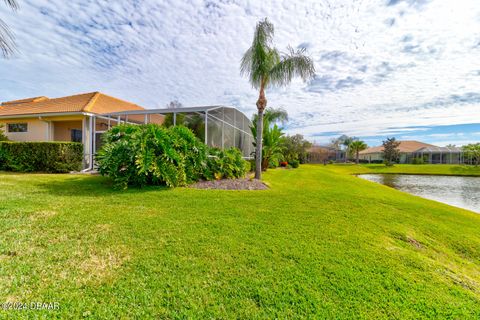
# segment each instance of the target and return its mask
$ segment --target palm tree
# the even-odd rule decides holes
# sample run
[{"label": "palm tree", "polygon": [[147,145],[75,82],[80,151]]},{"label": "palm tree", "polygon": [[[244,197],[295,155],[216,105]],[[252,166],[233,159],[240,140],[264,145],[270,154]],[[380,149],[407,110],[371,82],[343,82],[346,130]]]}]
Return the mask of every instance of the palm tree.
[{"label": "palm tree", "polygon": [[254,88],[259,90],[259,95],[256,105],[258,110],[257,123],[258,133],[256,139],[256,162],[255,179],[261,179],[262,149],[264,111],[267,105],[267,100],[265,94],[265,90],[271,86],[285,86],[290,83],[294,77],[301,77],[305,82],[314,76],[315,70],[313,60],[305,54],[306,52],[305,48],[300,49],[295,51],[292,47],[288,47],[288,53],[280,54],[278,50],[272,46],[274,31],[274,26],[266,18],[257,23],[251,47],[245,53],[241,61],[241,74],[249,77],[249,82]]},{"label": "palm tree", "polygon": [[[9,57],[15,50],[14,38],[7,25],[0,19],[0,50],[2,54],[5,58]],[[18,9],[18,3],[14,0],[4,0],[7,6],[8,6],[14,10]]]},{"label": "palm tree", "polygon": [[367,149],[367,146],[363,141],[359,140],[353,140],[348,147],[351,153],[355,153],[356,159],[356,164],[359,164],[359,152],[364,150]]},{"label": "palm tree", "polygon": [[350,154],[349,146],[355,141],[355,138],[351,137],[345,136],[342,141],[343,146],[345,146],[345,164],[348,160],[348,157]]}]

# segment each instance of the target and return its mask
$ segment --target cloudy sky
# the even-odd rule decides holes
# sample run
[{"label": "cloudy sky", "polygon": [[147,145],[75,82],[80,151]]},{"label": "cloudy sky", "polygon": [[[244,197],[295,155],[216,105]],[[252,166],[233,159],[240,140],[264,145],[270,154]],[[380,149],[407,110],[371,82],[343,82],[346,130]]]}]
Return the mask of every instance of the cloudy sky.
[{"label": "cloudy sky", "polygon": [[415,139],[444,145],[448,143],[461,144],[480,140],[480,5],[477,0],[265,0],[261,1],[219,0],[166,1],[158,0],[18,0],[21,8],[14,13],[0,2],[0,17],[10,26],[16,37],[18,53],[9,60],[0,59],[0,101],[43,95],[54,97],[84,92],[99,91],[137,103],[148,108],[164,107],[171,99],[177,99],[187,106],[214,104],[234,105],[250,115],[255,111],[256,93],[239,73],[239,62],[243,53],[250,45],[255,23],[266,16],[275,24],[276,45],[282,51],[289,45],[306,48],[316,63],[316,77],[310,82],[295,81],[287,88],[271,88],[267,93],[269,106],[286,108],[290,115],[288,133],[301,133],[320,144],[341,133],[361,137],[372,145],[389,135],[402,139]]}]

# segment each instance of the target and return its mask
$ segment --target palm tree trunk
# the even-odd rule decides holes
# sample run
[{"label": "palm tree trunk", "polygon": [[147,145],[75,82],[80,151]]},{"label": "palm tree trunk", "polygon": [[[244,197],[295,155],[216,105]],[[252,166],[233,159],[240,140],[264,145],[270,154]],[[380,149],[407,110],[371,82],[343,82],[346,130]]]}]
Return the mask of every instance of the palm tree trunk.
[{"label": "palm tree trunk", "polygon": [[358,166],[359,162],[359,150],[357,150],[356,153],[356,163]]},{"label": "palm tree trunk", "polygon": [[255,179],[261,180],[262,170],[262,161],[263,139],[263,121],[264,111],[266,107],[267,103],[265,96],[263,83],[260,90],[259,98],[256,103],[258,111],[257,128],[256,135],[256,149],[255,154],[256,158],[255,167]]},{"label": "palm tree trunk", "polygon": [[262,162],[263,132],[263,110],[258,109],[257,125],[256,146],[255,157],[256,155],[255,162],[255,179],[261,179],[262,166]]}]

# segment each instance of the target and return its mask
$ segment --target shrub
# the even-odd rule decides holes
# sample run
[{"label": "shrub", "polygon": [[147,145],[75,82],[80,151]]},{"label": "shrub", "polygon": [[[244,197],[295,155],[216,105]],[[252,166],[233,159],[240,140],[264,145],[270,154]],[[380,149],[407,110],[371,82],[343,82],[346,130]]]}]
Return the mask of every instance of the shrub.
[{"label": "shrub", "polygon": [[113,127],[104,136],[104,143],[96,158],[99,171],[102,175],[111,177],[116,187],[126,188],[130,185],[142,186],[149,185],[166,185],[170,187],[181,186],[203,179],[226,178],[236,178],[244,175],[246,168],[245,163],[239,150],[234,148],[223,151],[214,149],[209,149],[187,127],[177,126],[168,128],[154,124],[138,125],[130,125],[126,124]]},{"label": "shrub", "polygon": [[414,164],[420,165],[421,164],[425,164],[425,159],[422,157],[415,157],[417,158],[413,158],[411,163]]},{"label": "shrub", "polygon": [[252,164],[250,163],[252,163],[250,160],[248,161],[243,162],[245,163],[245,172],[247,173],[252,172]]},{"label": "shrub", "polygon": [[384,160],[383,162],[387,167],[394,166],[395,162],[388,160]]},{"label": "shrub", "polygon": [[283,157],[286,162],[290,163],[294,160],[298,160],[301,163],[306,163],[307,161],[308,154],[307,150],[313,145],[309,141],[305,140],[303,136],[299,134],[291,136],[288,135],[281,138],[281,144],[283,148]]},{"label": "shrub", "polygon": [[204,176],[207,180],[227,178],[239,178],[245,176],[247,169],[246,161],[242,157],[242,153],[236,148],[233,147],[228,149],[222,150],[215,148],[209,148],[208,166]]},{"label": "shrub", "polygon": [[298,168],[300,163],[299,160],[292,160],[288,163],[290,164],[292,168]]},{"label": "shrub", "polygon": [[463,146],[463,150],[465,154],[465,159],[467,159],[471,164],[480,165],[480,143],[476,143],[474,144],[470,144]]},{"label": "shrub", "polygon": [[[178,186],[187,184],[186,166],[190,166],[192,156],[187,155],[190,150],[194,152],[194,146],[190,146],[190,141],[196,139],[190,131],[191,138],[179,131],[152,124],[139,126],[135,125],[123,125],[114,127],[104,135],[104,144],[96,158],[99,171],[102,175],[107,175],[111,177],[117,187],[126,188],[129,184],[138,186],[164,184],[168,186]],[[192,167],[188,167],[189,173],[196,170]]]},{"label": "shrub", "polygon": [[0,143],[0,170],[23,172],[37,172],[64,173],[72,171],[81,171],[83,155],[83,146],[81,143],[69,142],[9,142],[4,141]]}]

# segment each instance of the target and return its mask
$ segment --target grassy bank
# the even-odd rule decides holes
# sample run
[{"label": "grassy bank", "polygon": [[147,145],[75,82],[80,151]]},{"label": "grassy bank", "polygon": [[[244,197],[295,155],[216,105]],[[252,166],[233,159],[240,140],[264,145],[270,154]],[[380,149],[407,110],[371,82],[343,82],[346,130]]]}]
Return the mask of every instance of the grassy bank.
[{"label": "grassy bank", "polygon": [[480,311],[480,215],[412,196],[347,174],[358,170],[381,171],[374,167],[304,165],[296,170],[271,170],[264,177],[272,189],[265,191],[224,191],[150,188],[120,192],[111,189],[106,179],[92,176],[0,174],[0,301],[29,301],[59,302],[60,309],[53,311],[0,311],[0,317],[123,318],[289,318],[298,317],[321,318],[479,318]]},{"label": "grassy bank", "polygon": [[401,164],[388,167],[383,164],[365,164],[361,165],[347,164],[338,164],[334,165],[329,165],[330,169],[336,172],[343,173],[351,173],[355,174],[364,173],[381,173],[404,174],[413,174],[436,175],[447,175],[470,176],[480,176],[480,166],[462,165],[444,165],[432,164],[419,165]]}]

